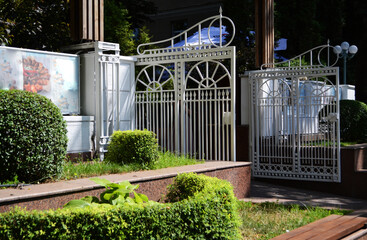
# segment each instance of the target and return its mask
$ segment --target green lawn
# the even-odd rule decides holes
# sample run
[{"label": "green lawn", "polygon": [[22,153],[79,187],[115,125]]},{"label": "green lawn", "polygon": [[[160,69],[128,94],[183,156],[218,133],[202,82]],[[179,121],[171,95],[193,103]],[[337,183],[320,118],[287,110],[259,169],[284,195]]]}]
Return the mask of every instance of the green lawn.
[{"label": "green lawn", "polygon": [[351,211],[337,210],[338,209],[331,210],[318,207],[301,207],[298,205],[285,205],[274,203],[263,203],[257,204],[250,202],[239,201],[240,207],[240,216],[242,221],[241,232],[244,240],[263,239],[269,239],[317,220],[333,214],[343,215],[348,213]]},{"label": "green lawn", "polygon": [[[148,170],[147,168],[143,169],[141,165],[137,164],[127,164],[123,165],[112,163],[102,162],[98,160],[91,161],[80,161],[76,163],[69,161],[65,161],[62,175],[56,180],[65,180],[97,176],[111,174],[123,173],[141,170]],[[159,154],[160,156],[158,161],[152,166],[148,169],[160,169],[164,168],[180,166],[197,164],[204,163],[204,161],[197,160],[192,158],[181,155],[176,155],[170,152],[160,152]]]}]

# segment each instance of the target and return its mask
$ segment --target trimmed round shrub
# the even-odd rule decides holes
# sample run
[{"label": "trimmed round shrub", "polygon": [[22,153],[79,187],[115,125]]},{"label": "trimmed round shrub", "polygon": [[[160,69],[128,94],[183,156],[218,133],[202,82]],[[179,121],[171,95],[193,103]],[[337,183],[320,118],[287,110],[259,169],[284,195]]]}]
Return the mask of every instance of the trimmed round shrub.
[{"label": "trimmed round shrub", "polygon": [[340,134],[342,141],[346,141],[367,142],[367,105],[363,102],[352,100],[340,100]]},{"label": "trimmed round shrub", "polygon": [[20,90],[0,90],[0,181],[12,180],[16,175],[20,181],[28,182],[41,181],[61,173],[63,161],[65,159],[67,147],[67,136],[66,123],[64,120],[59,108],[55,105],[47,98],[38,94]]},{"label": "trimmed round shrub", "polygon": [[157,161],[159,157],[158,152],[158,147],[156,135],[152,132],[147,130],[129,130],[125,131],[116,131],[112,134],[110,144],[109,142],[108,151],[106,155],[106,161],[111,162],[122,164],[126,164],[135,163],[140,165],[144,167],[148,167]]}]

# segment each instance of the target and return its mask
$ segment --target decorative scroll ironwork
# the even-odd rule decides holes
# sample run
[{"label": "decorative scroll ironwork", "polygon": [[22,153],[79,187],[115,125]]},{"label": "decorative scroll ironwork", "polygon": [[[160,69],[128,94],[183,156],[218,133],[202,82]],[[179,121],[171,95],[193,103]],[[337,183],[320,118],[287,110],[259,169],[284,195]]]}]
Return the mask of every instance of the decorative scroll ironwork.
[{"label": "decorative scroll ironwork", "polygon": [[[251,85],[251,144],[253,164],[253,176],[258,177],[303,180],[340,182],[341,178],[340,171],[340,148],[339,125],[339,69],[335,67],[327,67],[321,64],[313,65],[311,61],[308,66],[303,65],[291,66],[290,62],[285,66],[250,72],[249,77]],[[312,49],[325,49],[327,45]],[[294,58],[300,60],[304,54]],[[311,50],[306,53],[312,57]]]},{"label": "decorative scroll ironwork", "polygon": [[[227,17],[222,15],[222,9],[220,8],[219,12],[220,14],[216,16],[210,17],[206,19],[201,21],[183,32],[171,38],[165,40],[149,43],[145,43],[138,46],[137,51],[139,55],[148,54],[160,54],[178,52],[182,51],[186,53],[188,51],[204,49],[219,48],[230,46],[230,44],[234,38],[235,34],[235,26],[232,20]],[[224,42],[223,39],[224,36],[222,30],[223,24],[223,20],[227,20],[231,26],[226,26],[232,28],[232,35],[230,39]],[[220,31],[219,35],[219,44],[214,43],[211,38],[210,35],[211,30],[216,21],[218,22]],[[198,34],[198,44],[192,45],[188,43],[188,33],[193,30],[197,30]],[[208,44],[203,43],[201,33],[202,27],[205,22],[209,24],[207,32],[207,36],[210,43]],[[183,37],[185,41],[184,46],[175,47],[175,41]],[[164,48],[157,48],[140,50],[149,46],[155,46],[164,44],[168,47]]]},{"label": "decorative scroll ironwork", "polygon": [[266,63],[261,66],[262,71],[266,68],[271,68],[279,70],[280,69],[290,70],[291,69],[301,69],[314,68],[312,69],[318,68],[333,67],[338,61],[338,56],[335,52],[335,47],[328,44],[322,45],[309,50],[291,59],[280,62],[274,63]]},{"label": "decorative scroll ironwork", "polygon": [[[196,46],[186,44],[180,47],[173,47],[176,37],[184,36],[187,44],[187,32],[197,27],[199,34],[203,23],[209,21],[208,36],[210,40],[210,29],[217,20],[221,29],[223,19],[227,19],[234,31],[234,24],[229,18],[222,16],[221,11],[218,16],[211,17],[200,22],[179,35],[169,39],[149,44],[143,44],[139,46],[136,66],[141,68],[137,75],[136,82],[136,129],[149,129],[156,133],[162,149],[189,155],[200,159],[211,160],[230,160],[235,161],[235,120],[234,116],[235,102],[235,48],[228,46],[234,37],[225,43],[221,41],[217,44],[203,44],[200,40]],[[166,48],[144,50],[141,54],[139,48],[162,43],[167,43],[171,45]]]}]

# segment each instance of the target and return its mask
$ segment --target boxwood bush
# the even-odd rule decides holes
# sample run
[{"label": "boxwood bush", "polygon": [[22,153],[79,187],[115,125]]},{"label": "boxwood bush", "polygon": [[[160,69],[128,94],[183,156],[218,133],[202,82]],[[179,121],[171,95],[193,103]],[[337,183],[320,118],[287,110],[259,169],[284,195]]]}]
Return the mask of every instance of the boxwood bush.
[{"label": "boxwood bush", "polygon": [[66,124],[58,107],[45,97],[34,93],[18,90],[0,90],[0,182],[13,179],[16,175],[19,181],[30,182],[35,181],[39,181],[62,172],[62,164],[66,154],[67,146],[67,135]]},{"label": "boxwood bush", "polygon": [[159,157],[158,152],[158,147],[156,135],[152,132],[147,130],[129,130],[125,131],[116,131],[112,134],[110,143],[108,147],[108,151],[106,155],[106,161],[124,164],[136,163],[137,164],[148,167],[152,164],[157,161]]},{"label": "boxwood bush", "polygon": [[341,140],[345,141],[367,142],[367,105],[362,102],[354,100],[340,100],[340,128]]},{"label": "boxwood bush", "polygon": [[[0,214],[0,236],[4,236],[8,239],[126,239],[144,240],[149,239],[228,239],[233,240],[240,239],[237,200],[234,195],[232,186],[226,181],[215,178],[190,173],[179,175],[169,189],[169,195],[173,197],[172,202],[166,203],[143,203],[139,204],[127,202],[119,206],[106,206],[77,209],[62,209],[54,211],[37,211],[29,212],[17,210]],[[186,196],[178,196],[179,192],[187,192]]]}]

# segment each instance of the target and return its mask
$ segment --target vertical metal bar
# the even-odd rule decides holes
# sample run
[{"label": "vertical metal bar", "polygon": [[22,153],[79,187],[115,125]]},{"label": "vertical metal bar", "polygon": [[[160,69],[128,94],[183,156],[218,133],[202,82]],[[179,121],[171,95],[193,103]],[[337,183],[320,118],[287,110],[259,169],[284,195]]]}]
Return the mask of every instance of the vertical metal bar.
[{"label": "vertical metal bar", "polygon": [[144,121],[144,95],[143,95],[139,93],[138,92],[139,100],[139,127],[136,129],[143,129]]},{"label": "vertical metal bar", "polygon": [[[115,62],[116,76],[115,74],[116,81],[117,103],[117,128],[115,130],[121,129],[120,126],[120,98],[120,86],[119,69],[119,62],[117,62],[116,64]],[[103,23],[102,24],[103,26]]]},{"label": "vertical metal bar", "polygon": [[[181,99],[182,101],[181,90],[181,85],[182,81],[181,76],[181,64],[180,62],[176,62],[175,65],[175,76],[177,80],[177,87],[175,93],[175,114],[174,112],[175,118],[175,131],[176,137],[175,135],[176,152],[180,152],[180,136],[182,129],[182,122],[179,121],[183,118],[182,117],[180,113],[182,111],[180,107]],[[181,127],[180,129],[180,125],[181,123]]]},{"label": "vertical metal bar", "polygon": [[152,110],[151,114],[152,124],[152,130],[155,134],[156,132],[156,113],[155,109],[156,101],[156,94],[157,93],[153,92],[151,94],[152,97],[151,102]]},{"label": "vertical metal bar", "polygon": [[217,89],[214,89],[214,97],[213,101],[214,107],[214,127],[213,125],[214,133],[214,160],[218,160],[218,126],[217,116],[218,112],[217,106],[218,102]]},{"label": "vertical metal bar", "polygon": [[212,114],[212,106],[213,102],[212,95],[213,97],[212,90],[208,90],[210,91],[209,94],[209,144],[210,160],[214,160],[213,155],[213,140],[212,142],[213,135],[213,131]]},{"label": "vertical metal bar", "polygon": [[191,90],[189,97],[190,101],[189,109],[190,113],[190,127],[189,125],[190,133],[189,131],[190,135],[190,157],[193,157],[193,148],[194,150],[193,145],[193,120],[195,112],[193,110],[193,94]]},{"label": "vertical metal bar", "polygon": [[143,100],[142,105],[142,110],[143,108],[142,115],[142,121],[143,125],[141,127],[142,131],[145,128],[147,128],[148,114],[146,102],[147,101],[147,97],[148,97],[146,93],[142,93]]},{"label": "vertical metal bar", "polygon": [[144,113],[143,96],[139,93],[137,93],[136,98],[139,98],[138,103],[138,107],[136,109],[136,114],[140,114],[139,115],[136,120],[137,121],[138,121],[136,125],[136,129],[141,129],[143,125]]},{"label": "vertical metal bar", "polygon": [[193,152],[196,158],[197,156],[196,148],[197,150],[196,143],[196,139],[198,139],[198,135],[196,131],[197,119],[198,113],[197,115],[196,108],[198,102],[196,96],[196,91],[197,91],[196,89],[193,93],[193,134],[194,144],[193,142],[194,147]]},{"label": "vertical metal bar", "polygon": [[164,152],[168,150],[165,149],[167,148],[166,145],[167,138],[166,133],[167,126],[166,125],[166,103],[166,92],[162,92],[162,105],[161,103],[162,111],[161,119],[162,125],[162,143],[161,147]]},{"label": "vertical metal bar", "polygon": [[167,148],[173,153],[171,145],[173,141],[171,137],[172,130],[171,129],[174,123],[172,122],[171,115],[171,96],[171,92],[168,92],[167,97],[167,108],[166,106],[167,120],[166,122],[167,126],[167,133],[166,131],[167,139]]},{"label": "vertical metal bar", "polygon": [[163,109],[164,107],[164,95],[163,95],[164,93],[161,88],[160,91],[160,102],[159,106],[160,112],[159,110],[160,114],[160,122],[159,120],[161,128],[160,129],[160,143],[161,149],[164,144],[164,140],[165,138],[163,134],[164,124],[163,125],[164,121]]},{"label": "vertical metal bar", "polygon": [[[227,149],[226,151],[227,153],[226,161],[230,161],[231,150],[230,141],[230,123],[227,122],[226,125],[226,137],[227,145],[226,143]],[[226,107],[227,115],[229,112],[230,116],[229,117],[232,118],[231,116],[233,113],[231,112],[230,105],[230,101],[229,90],[227,90],[226,93]],[[228,118],[228,114],[227,116]]]},{"label": "vertical metal bar", "polygon": [[222,93],[222,110],[221,114],[222,120],[221,119],[222,123],[222,137],[223,141],[222,148],[222,160],[225,160],[225,123],[224,114],[226,110],[225,107],[225,90],[223,90]]},{"label": "vertical metal bar", "polygon": [[[114,68],[114,65],[115,64],[111,63],[111,86],[108,86],[107,88],[107,92],[109,90],[108,88],[110,87],[111,89],[111,113],[112,118],[111,120],[112,128],[114,131],[115,127],[115,122],[116,118],[114,108],[115,110],[116,104],[115,106],[115,101],[116,101],[114,88],[115,88]],[[113,134],[108,132],[107,135],[111,135]],[[110,129],[109,127],[108,129]]]},{"label": "vertical metal bar", "polygon": [[161,119],[160,116],[160,107],[161,99],[160,101],[161,95],[159,90],[157,93],[156,91],[156,101],[155,99],[156,105],[156,132],[157,130],[156,134],[159,142],[158,142],[160,146],[161,141],[160,130]]},{"label": "vertical metal bar", "polygon": [[179,76],[179,82],[177,90],[180,96],[179,102],[180,104],[180,111],[179,111],[181,114],[181,132],[180,130],[181,138],[181,154],[182,152],[185,156],[186,154],[185,138],[187,137],[185,134],[186,130],[184,129],[186,128],[185,119],[186,111],[187,111],[185,102],[184,101],[186,96],[186,92],[183,86],[184,85],[185,77],[185,66],[184,62],[179,62],[179,70],[178,68]]},{"label": "vertical metal bar", "polygon": [[337,140],[336,148],[337,154],[337,160],[336,158],[337,164],[337,176],[334,177],[338,178],[333,180],[336,182],[341,182],[341,170],[340,143],[340,115],[339,117],[340,112],[339,97],[339,68],[335,68],[336,73],[335,74],[336,78],[335,95],[336,108],[337,118],[336,126]]},{"label": "vertical metal bar", "polygon": [[[171,134],[170,142],[171,144],[171,151],[174,152],[175,152],[179,149],[175,148],[175,144],[177,147],[177,139],[175,136],[178,134],[178,133],[174,131],[176,129],[176,125],[178,125],[176,118],[175,119],[173,115],[174,113],[174,109],[176,101],[175,95],[171,93],[170,96],[171,96],[170,113],[170,119],[172,123],[172,126],[170,130]],[[175,133],[176,135],[174,135]]]},{"label": "vertical metal bar", "polygon": [[188,131],[189,117],[188,104],[186,92],[185,93],[185,98],[183,100],[184,118],[185,136],[184,141],[185,145],[184,147],[185,151],[185,155],[189,154],[188,153]]},{"label": "vertical metal bar", "polygon": [[205,94],[203,90],[201,92],[201,121],[200,125],[201,131],[201,137],[202,151],[202,155],[205,160],[207,156],[205,154],[205,143],[204,126],[205,117],[204,113],[205,107],[204,109]]},{"label": "vertical metal bar", "polygon": [[218,160],[223,160],[221,153],[221,149],[223,141],[223,135],[221,135],[221,129],[222,113],[224,112],[222,108],[221,109],[222,97],[222,91],[220,90],[218,90],[218,104],[217,102],[218,110],[217,118],[218,120],[218,154]]},{"label": "vertical metal bar", "polygon": [[147,102],[149,109],[148,125],[147,123],[148,127],[149,132],[150,131],[153,131],[153,112],[152,114],[153,110],[152,108],[153,98],[153,94],[152,92],[148,92],[148,102]]},{"label": "vertical metal bar", "polygon": [[102,124],[103,122],[103,136],[109,135],[108,134],[107,129],[108,131],[108,120],[109,122],[108,116],[109,110],[107,102],[108,102],[108,82],[107,67],[107,63],[102,63],[103,67],[103,96],[103,103],[104,113]]},{"label": "vertical metal bar", "polygon": [[255,109],[256,135],[255,133],[256,141],[256,152],[254,151],[255,157],[254,155],[254,159],[256,159],[257,166],[257,169],[260,169],[260,155],[262,150],[261,141],[261,135],[260,128],[261,124],[260,113],[260,100],[259,98],[261,97],[259,89],[259,81],[254,81],[258,79],[254,79],[253,83],[255,86],[254,92],[255,91],[253,98],[255,103]]},{"label": "vertical metal bar", "polygon": [[205,134],[206,138],[205,145],[206,153],[205,151],[206,160],[210,160],[209,157],[209,149],[208,130],[209,119],[208,112],[208,90],[206,90],[205,93]]},{"label": "vertical metal bar", "polygon": [[300,109],[299,102],[300,95],[299,88],[299,78],[295,77],[296,81],[296,109],[297,115],[296,113],[297,129],[297,146],[296,144],[297,150],[297,160],[296,158],[297,164],[297,173],[299,173],[300,161],[301,154],[300,153],[301,136],[300,131],[300,114],[299,107]]},{"label": "vertical metal bar", "polygon": [[199,88],[198,93],[198,124],[198,142],[199,154],[199,159],[202,159],[202,141],[201,136],[202,138],[201,131],[201,118],[202,114],[201,99],[201,91]]},{"label": "vertical metal bar", "polygon": [[138,125],[139,121],[139,117],[138,117],[140,113],[139,108],[139,95],[136,94],[135,99],[135,126],[138,127],[139,123]]}]

